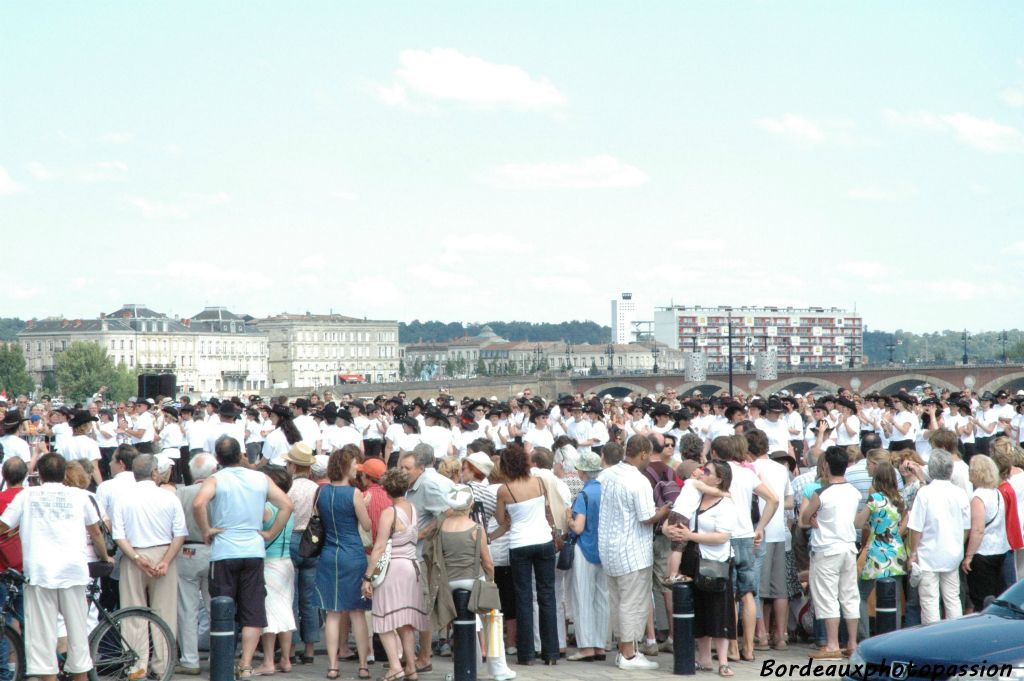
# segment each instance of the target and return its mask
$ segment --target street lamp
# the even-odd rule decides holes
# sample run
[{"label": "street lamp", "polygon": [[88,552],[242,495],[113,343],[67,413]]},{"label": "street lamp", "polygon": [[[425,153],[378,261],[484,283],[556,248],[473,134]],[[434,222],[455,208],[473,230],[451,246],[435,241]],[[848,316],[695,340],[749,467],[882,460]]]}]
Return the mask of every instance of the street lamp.
[{"label": "street lamp", "polygon": [[541,369],[541,359],[543,354],[544,353],[539,343],[534,350],[534,370],[538,373]]},{"label": "street lamp", "polygon": [[1002,343],[1002,360],[1003,364],[1007,364],[1007,351],[1006,346],[1008,339],[1008,333],[1004,330],[1001,334],[1000,339]]},{"label": "street lamp", "polygon": [[613,364],[615,349],[614,343],[609,343],[607,347],[608,361],[608,371],[609,375],[612,375],[614,370]]},{"label": "street lamp", "polygon": [[750,336],[745,337],[746,355],[745,367],[746,371],[752,371],[751,352],[753,351],[754,339]]},{"label": "street lamp", "polygon": [[660,350],[657,345],[653,345],[651,352],[653,361],[652,373],[657,374],[659,369],[658,364],[658,357],[660,353]]},{"label": "street lamp", "polygon": [[890,364],[894,363],[894,350],[896,349],[897,345],[894,334],[890,337],[890,342],[885,345],[889,353],[889,358],[888,360]]},{"label": "street lamp", "polygon": [[969,361],[968,350],[968,342],[970,338],[970,335],[967,329],[965,329],[962,335],[962,339],[964,344],[964,353],[962,357],[962,364],[967,365]]}]

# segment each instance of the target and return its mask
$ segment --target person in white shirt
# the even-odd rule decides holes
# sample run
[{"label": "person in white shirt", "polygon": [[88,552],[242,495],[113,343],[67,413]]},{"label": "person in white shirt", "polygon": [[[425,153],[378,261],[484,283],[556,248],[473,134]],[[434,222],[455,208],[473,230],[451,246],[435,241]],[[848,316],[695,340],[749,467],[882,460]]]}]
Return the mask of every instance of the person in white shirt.
[{"label": "person in white shirt", "polygon": [[323,451],[318,453],[329,453],[339,450],[346,445],[356,446],[362,454],[364,450],[364,440],[359,430],[354,424],[355,418],[348,409],[343,408],[336,411],[325,411],[325,420],[329,423],[328,428],[322,434],[322,445]]},{"label": "person in white shirt", "polygon": [[425,425],[420,433],[421,441],[432,446],[436,459],[442,459],[446,457],[455,455],[456,449],[454,434],[449,425],[447,417],[436,407],[429,407],[424,415]]},{"label": "person in white shirt", "polygon": [[[764,607],[772,609],[772,622],[774,626],[773,646],[779,651],[787,648],[786,638],[789,618],[789,597],[787,577],[786,547],[788,535],[785,512],[794,509],[793,491],[788,468],[769,457],[770,449],[770,442],[766,434],[759,429],[746,433],[749,454],[754,457],[753,465],[758,477],[770,488],[777,499],[782,500],[782,508],[774,513],[765,528],[763,545],[765,554],[760,577],[758,597],[764,602]],[[757,630],[763,646],[770,642],[766,626],[767,616],[758,621]],[[759,509],[767,508],[767,502],[759,498]]]},{"label": "person in white shirt", "polygon": [[788,422],[784,417],[785,407],[782,401],[775,397],[770,397],[766,404],[766,417],[755,421],[755,426],[766,434],[768,438],[768,452],[784,451],[793,454],[790,448],[790,431]]},{"label": "person in white shirt", "polygon": [[190,454],[204,451],[207,443],[206,436],[206,424],[204,420],[194,418],[195,408],[191,405],[183,405],[179,411],[182,429],[185,434],[187,444]]},{"label": "person in white shirt", "polygon": [[76,410],[72,416],[69,425],[72,429],[73,435],[63,439],[58,451],[66,460],[88,460],[92,462],[92,477],[97,485],[102,482],[102,479],[98,463],[101,458],[99,447],[95,440],[89,436],[93,427],[92,423],[99,420],[86,410]]},{"label": "person in white shirt", "polygon": [[912,570],[920,573],[919,593],[922,625],[939,621],[939,604],[940,594],[947,618],[954,619],[962,615],[960,596],[959,568],[964,556],[964,545],[971,524],[968,498],[966,493],[950,481],[953,469],[952,453],[935,447],[931,453],[927,466],[930,483],[919,490],[910,511],[907,527],[911,530],[908,561]]},{"label": "person in white shirt", "polygon": [[88,531],[94,551],[100,560],[110,562],[99,525],[100,518],[86,491],[63,484],[67,463],[59,454],[51,453],[40,456],[37,465],[41,486],[27,488],[16,496],[0,517],[0,534],[6,534],[10,529],[18,528],[22,544],[25,584],[24,591],[24,608],[25,676],[55,681],[59,672],[55,652],[58,642],[57,613],[64,618],[67,642],[64,671],[76,681],[84,681],[92,667],[88,638],[86,586],[90,580],[86,544],[82,540],[83,527]]},{"label": "person in white shirt", "polygon": [[589,412],[585,406],[584,412],[590,421],[590,447],[599,455],[604,445],[609,441],[609,435],[607,427],[604,421],[604,415],[600,407],[591,404]]},{"label": "person in white shirt", "polygon": [[591,424],[590,419],[585,416],[583,412],[583,405],[573,404],[570,409],[572,417],[567,423],[565,429],[568,436],[577,442],[577,451],[579,455],[591,452]]},{"label": "person in white shirt", "polygon": [[882,424],[884,432],[890,443],[890,451],[899,451],[905,449],[914,449],[914,445],[916,433],[920,427],[920,423],[915,413],[910,411],[915,399],[905,393],[900,392],[893,396],[896,413],[890,417],[883,418]]},{"label": "person in white shirt", "polygon": [[985,454],[989,454],[989,446],[997,426],[997,417],[995,412],[992,408],[992,401],[993,395],[987,391],[980,396],[980,405],[975,414],[976,431],[975,432],[975,448],[977,453]]},{"label": "person in white shirt", "polygon": [[[295,416],[293,420],[295,425],[302,437],[302,441],[315,452],[320,451],[321,445],[321,441],[320,429],[313,417],[309,414],[310,406],[309,400],[302,398],[297,398],[293,405]],[[213,451],[212,448],[207,451]]]},{"label": "person in white shirt", "polygon": [[367,402],[364,409],[366,415],[367,423],[361,431],[365,456],[381,458],[384,446],[384,437],[388,424],[380,407],[374,402]]},{"label": "person in white shirt", "polygon": [[154,453],[155,426],[153,416],[149,411],[149,403],[144,399],[140,397],[134,406],[134,413],[132,422],[126,432],[130,436],[132,445],[141,453]]},{"label": "person in white shirt", "polygon": [[844,448],[850,446],[860,446],[861,422],[857,415],[858,409],[854,401],[844,397],[839,397],[837,401],[840,415],[836,428],[837,445]]},{"label": "person in white shirt", "polygon": [[40,442],[35,448],[30,448],[29,443],[18,435],[25,419],[17,409],[5,412],[2,428],[3,434],[0,438],[0,444],[3,448],[3,459],[13,458],[20,458],[28,464],[29,473],[33,471],[40,451],[45,445]]},{"label": "person in white shirt", "polygon": [[69,418],[73,415],[73,411],[67,407],[63,406],[49,413],[49,430],[53,438],[53,447],[56,452],[62,447],[65,439],[72,437],[72,429],[67,422]]},{"label": "person in white shirt", "polygon": [[264,440],[263,431],[263,424],[260,412],[256,409],[251,407],[245,410],[246,419],[244,424],[245,440],[245,449],[248,462],[253,465],[257,463],[261,454]]},{"label": "person in white shirt", "polygon": [[609,608],[620,645],[616,665],[623,670],[656,670],[659,665],[638,651],[636,643],[644,635],[649,612],[652,606],[653,527],[667,517],[672,506],[655,507],[652,486],[642,472],[647,466],[653,447],[648,437],[634,437],[627,443],[625,460],[605,470],[598,477],[602,488],[598,533],[599,554],[608,577]]},{"label": "person in white shirt", "polygon": [[[810,577],[812,596],[817,617],[824,620],[826,629],[826,647],[810,655],[814,659],[839,659],[852,654],[856,647],[860,602],[858,582],[856,540],[858,527],[856,523],[860,492],[846,481],[844,475],[849,461],[845,449],[833,445],[824,453],[828,470],[827,484],[816,490],[802,508],[800,514],[800,527],[811,527],[811,546]],[[848,636],[848,648],[844,653],[839,646],[839,614],[845,617]]]},{"label": "person in white shirt", "polygon": [[[132,470],[136,483],[115,506],[112,521],[112,536],[125,558],[121,562],[120,591],[121,607],[148,606],[166,622],[173,632],[177,630],[177,592],[178,580],[176,558],[188,534],[183,508],[175,495],[159,488],[159,477],[156,456],[142,454],[133,461]],[[175,664],[166,655],[175,653],[156,647],[149,661],[148,632],[132,629],[124,634],[140,657],[132,673],[140,671],[145,674],[151,661],[154,673],[162,675],[168,664]]]},{"label": "person in white shirt", "polygon": [[131,445],[123,444],[116,449],[111,459],[111,478],[104,481],[97,487],[96,498],[104,516],[109,519],[113,518],[115,505],[126,496],[127,491],[135,486],[135,479],[132,470],[132,465],[139,452]]},{"label": "person in white shirt", "polygon": [[191,478],[188,470],[189,450],[185,433],[180,424],[180,414],[177,408],[169,405],[161,408],[161,415],[163,419],[159,432],[160,455],[172,460],[174,468],[173,481],[191,484]]},{"label": "person in white shirt", "polygon": [[240,413],[234,402],[225,399],[218,407],[218,420],[206,422],[206,440],[205,451],[210,452],[215,451],[216,442],[221,436],[225,435],[237,441],[240,449],[245,452],[245,437],[243,424],[238,421]]},{"label": "person in white shirt", "polygon": [[110,461],[113,453],[118,445],[117,427],[113,420],[113,413],[109,410],[103,409],[98,412],[99,421],[94,428],[94,435],[101,454],[100,471],[103,479],[110,479]]},{"label": "person in white shirt", "polygon": [[531,413],[530,417],[531,427],[523,434],[523,441],[524,447],[529,454],[534,447],[543,447],[549,449],[553,449],[554,436],[548,426],[549,415],[547,411],[536,409]]}]

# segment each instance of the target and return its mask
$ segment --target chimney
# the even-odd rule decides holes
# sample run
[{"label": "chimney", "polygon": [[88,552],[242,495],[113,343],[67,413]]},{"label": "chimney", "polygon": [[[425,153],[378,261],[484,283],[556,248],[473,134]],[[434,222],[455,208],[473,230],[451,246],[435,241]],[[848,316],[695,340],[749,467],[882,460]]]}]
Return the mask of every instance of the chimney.
[{"label": "chimney", "polygon": [[31,319],[27,321],[26,326],[29,330],[30,329],[34,328],[35,323],[35,319]]},{"label": "chimney", "polygon": [[81,327],[82,323],[82,321],[81,319],[77,319],[74,324],[74,328],[77,328]]},{"label": "chimney", "polygon": [[69,322],[67,319],[63,319],[65,320],[62,320],[62,328],[67,328],[69,324]]}]

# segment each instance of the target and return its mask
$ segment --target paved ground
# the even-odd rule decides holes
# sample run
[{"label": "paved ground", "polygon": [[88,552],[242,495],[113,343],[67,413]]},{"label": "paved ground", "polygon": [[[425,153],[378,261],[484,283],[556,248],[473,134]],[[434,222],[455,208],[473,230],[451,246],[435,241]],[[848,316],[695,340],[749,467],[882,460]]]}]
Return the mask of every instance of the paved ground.
[{"label": "paved ground", "polygon": [[[518,673],[518,681],[609,681],[630,678],[641,679],[672,678],[673,657],[663,652],[657,659],[661,667],[655,672],[623,672],[614,667],[614,654],[609,654],[606,663],[585,663],[562,661],[555,667],[538,666],[524,667],[510,664],[510,668]],[[775,651],[757,652],[755,662],[732,662],[736,680],[744,681],[765,678],[787,679],[800,678],[800,673],[777,675],[774,671],[780,664],[791,665],[805,665],[811,650],[804,644],[793,644],[789,650],[781,652]],[[317,655],[315,664],[295,666],[289,674],[278,673],[274,676],[278,681],[319,681],[325,678],[327,667],[325,656]],[[452,671],[451,658],[433,657],[434,672],[419,674],[421,681],[445,681],[446,675]],[[356,679],[356,663],[342,662],[340,667],[342,680]],[[374,679],[382,678],[387,671],[378,663],[369,667]],[[715,673],[699,672],[695,678],[708,680],[718,677]],[[197,677],[178,676],[175,681],[189,681]],[[203,679],[208,676],[207,662],[203,659]],[[485,679],[486,668],[482,667],[479,671],[481,681]],[[770,661],[775,664],[767,669],[765,664]]]}]

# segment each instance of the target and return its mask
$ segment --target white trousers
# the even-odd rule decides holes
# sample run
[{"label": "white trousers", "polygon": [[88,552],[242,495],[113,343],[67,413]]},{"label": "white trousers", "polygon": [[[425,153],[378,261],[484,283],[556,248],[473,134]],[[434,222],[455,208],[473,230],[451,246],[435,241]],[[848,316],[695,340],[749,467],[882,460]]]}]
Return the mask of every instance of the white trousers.
[{"label": "white trousers", "polygon": [[601,566],[590,563],[585,557],[577,543],[574,549],[576,553],[573,564],[571,583],[575,610],[574,626],[576,637],[577,648],[596,648],[602,651],[610,636],[607,576]]},{"label": "white trousers", "polygon": [[26,584],[24,594],[26,663],[26,677],[34,676],[55,675],[59,672],[55,651],[58,639],[56,612],[63,616],[67,632],[68,649],[64,670],[71,674],[88,672],[93,666],[89,651],[88,638],[86,587],[82,585],[60,589],[49,589]]},{"label": "white trousers", "polygon": [[208,613],[210,605],[209,583],[208,579],[210,550],[210,546],[190,544],[182,547],[176,562],[178,569],[178,592],[177,596],[178,612],[178,639],[180,651],[180,665],[196,669],[200,666],[198,650],[200,601]]},{"label": "white trousers", "polygon": [[958,569],[947,572],[922,571],[922,575],[918,590],[922,624],[928,624],[940,621],[940,597],[945,609],[946,619],[954,619],[962,616],[962,608],[959,591],[960,584]]}]

